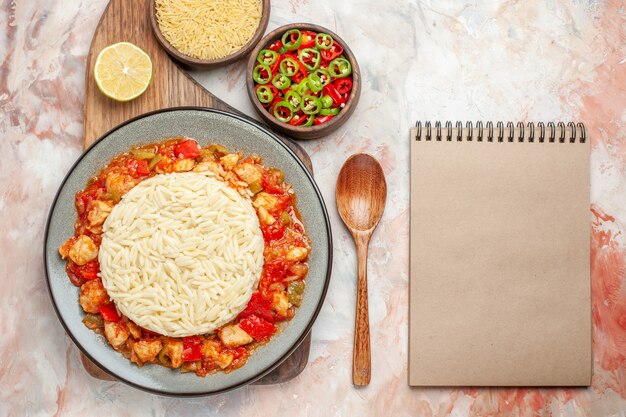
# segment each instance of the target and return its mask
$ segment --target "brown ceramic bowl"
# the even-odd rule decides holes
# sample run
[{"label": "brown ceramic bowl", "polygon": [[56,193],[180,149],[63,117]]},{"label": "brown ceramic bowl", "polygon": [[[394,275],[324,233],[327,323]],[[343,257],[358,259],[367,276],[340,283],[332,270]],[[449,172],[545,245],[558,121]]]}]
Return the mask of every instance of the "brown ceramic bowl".
[{"label": "brown ceramic bowl", "polygon": [[191,57],[182,53],[171,45],[165,38],[161,32],[156,17],[156,7],[155,0],[150,0],[150,19],[153,32],[157,40],[170,56],[180,62],[190,67],[200,69],[209,69],[229,64],[245,57],[257,44],[262,37],[267,27],[271,8],[270,0],[261,0],[262,4],[261,20],[257,29],[252,37],[241,49],[230,55],[219,59],[208,60]]},{"label": "brown ceramic bowl", "polygon": [[[295,139],[313,139],[328,135],[336,130],[346,122],[354,111],[359,100],[361,89],[360,70],[355,57],[345,41],[336,34],[328,29],[318,25],[306,23],[296,23],[278,27],[263,38],[252,52],[248,60],[246,80],[248,95],[260,117],[272,128]],[[284,33],[291,29],[307,30],[326,33],[330,35],[343,47],[345,58],[349,60],[352,66],[352,73],[353,85],[351,94],[344,108],[331,120],[323,124],[306,127],[290,125],[279,121],[264,108],[256,96],[255,83],[252,77],[253,70],[256,65],[256,57],[261,50],[266,48],[273,42],[281,38]]]}]

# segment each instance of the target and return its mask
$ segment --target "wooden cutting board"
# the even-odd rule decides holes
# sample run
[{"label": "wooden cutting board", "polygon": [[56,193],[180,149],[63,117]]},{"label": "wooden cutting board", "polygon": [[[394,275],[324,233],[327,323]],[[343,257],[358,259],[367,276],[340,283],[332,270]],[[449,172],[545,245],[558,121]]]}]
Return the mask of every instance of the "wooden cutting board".
[{"label": "wooden cutting board", "polygon": [[[95,32],[87,59],[86,89],[84,111],[84,146],[87,147],[103,134],[128,119],[153,110],[181,106],[201,106],[233,112],[252,120],[213,95],[194,80],[170,58],[158,43],[151,30],[149,0],[111,0],[101,18]],[[106,46],[121,41],[130,42],[140,47],[151,57],[153,64],[153,79],[146,92],[135,100],[125,103],[114,102],[103,95],[96,86],[93,75],[93,67],[100,51]],[[285,382],[301,373],[308,361],[311,340],[309,334],[296,351],[272,372],[255,383],[258,384],[271,384]],[[82,354],[82,363],[89,374],[97,379],[116,381]],[[298,145],[289,139],[281,137],[284,143],[297,154],[312,173],[311,161],[307,153]]]}]

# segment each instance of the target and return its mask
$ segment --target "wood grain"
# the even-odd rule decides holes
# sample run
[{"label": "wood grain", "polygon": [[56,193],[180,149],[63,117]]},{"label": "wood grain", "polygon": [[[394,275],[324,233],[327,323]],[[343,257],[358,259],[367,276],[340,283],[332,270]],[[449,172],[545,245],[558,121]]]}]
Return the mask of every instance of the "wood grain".
[{"label": "wood grain", "polygon": [[[251,120],[253,120],[212,95],[172,61],[156,40],[151,29],[149,0],[111,0],[98,23],[87,59],[86,84],[84,112],[84,146],[87,147],[102,135],[124,121],[147,112],[164,108],[182,106],[197,106],[213,108],[232,112]],[[95,83],[93,75],[93,66],[100,51],[106,46],[121,41],[133,42],[151,56],[153,64],[153,78],[151,84],[143,95],[131,102],[121,103],[110,100],[100,93]],[[268,375],[256,382],[258,384],[269,384],[285,382],[298,375],[307,364],[311,340],[310,333],[289,358]],[[113,381],[117,380],[98,367],[85,356],[81,355],[82,362],[87,372],[95,378]],[[285,137],[279,138],[296,153],[312,173],[311,161],[307,153],[298,145]]]},{"label": "wood grain", "polygon": [[352,234],[357,249],[358,261],[358,276],[353,355],[353,384],[357,386],[364,386],[370,384],[371,374],[371,359],[367,280],[367,261],[369,241],[384,211],[386,200],[386,182],[383,170],[377,160],[368,154],[354,154],[344,164],[339,174],[336,187],[336,199],[338,211],[343,221]]}]

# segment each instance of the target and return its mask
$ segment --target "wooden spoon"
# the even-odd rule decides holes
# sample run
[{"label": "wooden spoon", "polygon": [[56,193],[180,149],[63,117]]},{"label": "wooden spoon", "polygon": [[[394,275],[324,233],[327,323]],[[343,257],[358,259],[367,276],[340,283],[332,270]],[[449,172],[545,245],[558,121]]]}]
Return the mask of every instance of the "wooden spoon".
[{"label": "wooden spoon", "polygon": [[340,216],[352,235],[357,249],[358,261],[358,283],[353,360],[353,384],[359,386],[369,385],[371,377],[370,333],[369,328],[367,282],[367,259],[369,242],[373,232],[383,214],[386,200],[386,182],[382,168],[375,158],[367,154],[354,154],[344,164],[339,174],[336,186],[336,203]]}]

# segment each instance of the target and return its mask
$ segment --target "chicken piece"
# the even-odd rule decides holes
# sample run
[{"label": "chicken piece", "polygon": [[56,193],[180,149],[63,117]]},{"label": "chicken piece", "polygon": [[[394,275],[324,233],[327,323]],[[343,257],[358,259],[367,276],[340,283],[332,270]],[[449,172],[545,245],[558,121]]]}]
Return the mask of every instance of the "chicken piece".
[{"label": "chicken piece", "polygon": [[220,162],[224,169],[229,171],[233,169],[237,163],[239,159],[239,155],[235,153],[231,154],[228,154],[220,158]]},{"label": "chicken piece", "polygon": [[118,350],[125,344],[128,339],[130,334],[128,329],[125,324],[118,322],[113,322],[105,321],[104,326],[104,334],[106,338],[114,349]]},{"label": "chicken piece", "polygon": [[207,161],[205,162],[201,162],[197,164],[193,170],[195,172],[201,172],[210,171],[218,175],[223,177],[226,173],[220,164],[217,163],[212,161]]},{"label": "chicken piece", "polygon": [[194,167],[195,161],[192,159],[187,158],[185,159],[179,159],[175,161],[171,169],[175,172],[186,172],[192,170]]},{"label": "chicken piece", "polygon": [[113,203],[108,201],[94,200],[88,215],[88,219],[91,227],[101,226],[112,211]]},{"label": "chicken piece", "polygon": [[62,259],[66,259],[69,255],[69,251],[73,244],[76,240],[76,237],[72,237],[68,239],[59,247],[59,253],[62,258]]},{"label": "chicken piece", "polygon": [[232,362],[234,358],[232,354],[222,352],[220,343],[218,341],[210,339],[205,339],[202,346],[202,351],[203,357],[213,362],[217,365],[222,369],[224,369],[229,366]]},{"label": "chicken piece", "polygon": [[135,185],[132,176],[113,171],[108,174],[105,181],[107,192],[112,195],[115,199],[120,198],[133,188]]},{"label": "chicken piece", "polygon": [[219,337],[223,344],[228,348],[232,348],[247,344],[252,342],[253,338],[239,326],[239,323],[234,325],[227,325],[223,327],[219,330]]},{"label": "chicken piece", "polygon": [[278,202],[278,198],[266,192],[259,192],[254,200],[253,205],[256,209],[262,207],[268,211],[272,211],[276,206]]},{"label": "chicken piece", "polygon": [[266,225],[270,225],[274,224],[277,220],[262,206],[258,208],[258,214],[260,222],[262,226]]},{"label": "chicken piece", "polygon": [[98,248],[90,237],[81,234],[79,237],[73,237],[69,239],[59,248],[59,252],[62,258],[65,259],[69,257],[72,261],[78,265],[83,265],[95,259],[98,254]]},{"label": "chicken piece", "polygon": [[141,328],[133,322],[130,321],[126,323],[126,325],[129,331],[133,338],[138,339],[141,337]]},{"label": "chicken piece", "polygon": [[94,279],[84,283],[81,287],[79,298],[80,304],[85,312],[90,313],[98,313],[98,309],[100,306],[109,302],[109,297],[100,279]]},{"label": "chicken piece", "polygon": [[302,261],[306,259],[308,255],[308,249],[303,247],[294,247],[289,250],[285,256],[286,260],[291,262]]},{"label": "chicken piece", "polygon": [[234,170],[237,175],[248,184],[255,182],[261,181],[261,173],[253,164],[247,163],[243,163],[237,166],[236,166]]},{"label": "chicken piece", "polygon": [[153,361],[159,353],[162,348],[162,342],[158,339],[143,339],[145,340],[140,340],[134,343],[132,349],[136,356],[142,363],[149,362]]},{"label": "chicken piece", "polygon": [[177,368],[183,365],[183,342],[180,340],[172,339],[168,339],[164,341],[164,345],[167,350],[167,355],[171,361],[172,367]]},{"label": "chicken piece", "polygon": [[286,292],[282,291],[280,292],[274,292],[272,298],[272,306],[275,311],[280,315],[284,317],[288,314],[288,311],[291,306],[291,304],[288,299]]}]

